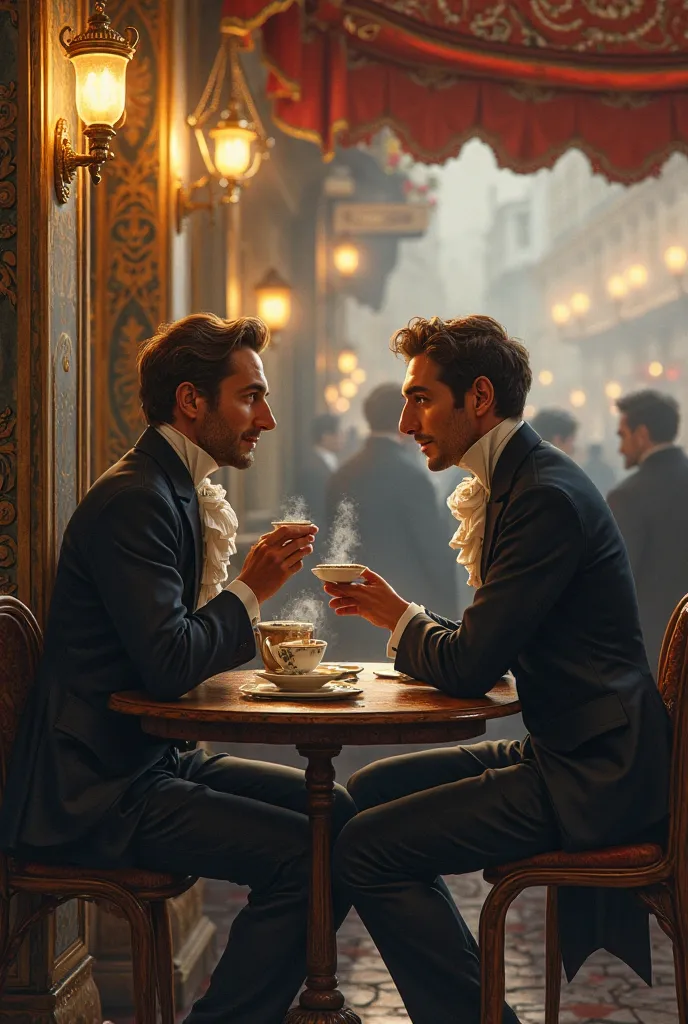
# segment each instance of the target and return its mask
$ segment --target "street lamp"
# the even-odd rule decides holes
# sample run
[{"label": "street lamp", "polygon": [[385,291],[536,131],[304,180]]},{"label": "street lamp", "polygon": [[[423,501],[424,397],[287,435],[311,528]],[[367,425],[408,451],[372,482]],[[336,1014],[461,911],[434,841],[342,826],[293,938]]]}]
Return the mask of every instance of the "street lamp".
[{"label": "street lamp", "polygon": [[337,361],[338,371],[344,375],[348,375],[354,372],[358,365],[358,358],[356,352],[351,348],[344,348],[339,353]]},{"label": "street lamp", "polygon": [[646,267],[639,262],[628,267],[625,274],[629,287],[634,290],[644,287],[648,279],[648,272]]},{"label": "street lamp", "polygon": [[571,312],[568,305],[561,303],[556,303],[551,310],[551,316],[554,323],[558,326],[563,326],[570,320]]},{"label": "street lamp", "polygon": [[257,303],[257,315],[265,322],[272,332],[279,332],[285,328],[290,319],[291,313],[291,288],[275,269],[270,269],[255,287]]},{"label": "street lamp", "polygon": [[345,277],[353,276],[359,268],[360,260],[360,250],[352,240],[343,236],[336,243],[333,249],[333,261],[338,273]]}]

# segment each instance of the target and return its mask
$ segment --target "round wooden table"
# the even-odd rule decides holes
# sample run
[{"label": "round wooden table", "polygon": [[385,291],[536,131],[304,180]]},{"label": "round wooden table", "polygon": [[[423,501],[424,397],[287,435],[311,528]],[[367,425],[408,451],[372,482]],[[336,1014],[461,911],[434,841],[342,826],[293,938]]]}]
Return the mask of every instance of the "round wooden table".
[{"label": "round wooden table", "polygon": [[109,707],[121,713],[138,716],[145,732],[167,738],[232,742],[293,743],[307,760],[306,774],[312,842],[312,857],[306,985],[300,996],[300,1006],[290,1009],[284,1024],[361,1024],[359,1016],[346,1007],[336,977],[336,945],[331,892],[331,820],[335,774],[333,760],[344,744],[373,745],[460,741],[484,734],[486,720],[515,714],[521,711],[513,681],[502,679],[484,698],[456,699],[420,682],[376,679],[372,669],[389,669],[389,665],[366,664],[359,678],[364,691],[360,698],[312,703],[284,700],[272,701],[247,699],[238,689],[242,683],[258,681],[254,671],[236,671],[216,675],[176,702],[159,702],[144,692],[123,692],[112,695]]}]

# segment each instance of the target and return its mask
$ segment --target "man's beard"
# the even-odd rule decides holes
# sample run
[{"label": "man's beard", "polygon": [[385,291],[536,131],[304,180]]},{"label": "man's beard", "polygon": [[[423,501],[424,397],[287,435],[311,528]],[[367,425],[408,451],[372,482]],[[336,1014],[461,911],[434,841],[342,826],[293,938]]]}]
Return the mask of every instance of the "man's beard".
[{"label": "man's beard", "polygon": [[[215,461],[220,466],[227,466],[238,469],[248,469],[253,465],[255,452],[242,450],[241,443],[248,438],[245,434],[230,432],[225,424],[215,414],[211,414],[207,418],[202,431],[199,435],[199,444]],[[255,433],[250,437],[256,437]]]}]

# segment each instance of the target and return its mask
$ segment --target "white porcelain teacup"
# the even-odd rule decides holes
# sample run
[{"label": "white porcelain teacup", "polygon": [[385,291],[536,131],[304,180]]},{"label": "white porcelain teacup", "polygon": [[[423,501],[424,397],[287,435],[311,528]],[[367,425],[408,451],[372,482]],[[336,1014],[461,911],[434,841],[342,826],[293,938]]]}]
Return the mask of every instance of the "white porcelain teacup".
[{"label": "white porcelain teacup", "polygon": [[302,638],[273,643],[266,638],[266,644],[272,657],[279,665],[282,672],[290,674],[305,674],[314,671],[322,661],[327,645],[326,641],[309,638]]}]

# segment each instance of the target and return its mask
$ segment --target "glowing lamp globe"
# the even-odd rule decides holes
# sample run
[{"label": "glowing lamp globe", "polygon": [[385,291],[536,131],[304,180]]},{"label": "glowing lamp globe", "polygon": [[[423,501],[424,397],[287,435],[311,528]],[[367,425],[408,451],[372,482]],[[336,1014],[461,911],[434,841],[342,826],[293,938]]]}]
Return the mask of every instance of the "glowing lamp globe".
[{"label": "glowing lamp globe", "polygon": [[538,379],[540,383],[544,386],[548,386],[552,384],[554,380],[554,376],[551,371],[546,369],[541,371],[538,375]]},{"label": "glowing lamp globe", "polygon": [[570,298],[570,307],[573,313],[581,316],[588,312],[590,305],[590,300],[588,295],[583,292],[577,292]]},{"label": "glowing lamp globe", "polygon": [[74,55],[71,59],[75,72],[76,82],[76,106],[79,117],[87,127],[96,124],[106,124],[112,127],[120,120],[124,112],[126,96],[126,70],[130,58],[112,53],[87,53]]},{"label": "glowing lamp globe", "polygon": [[360,261],[360,252],[357,246],[351,240],[343,239],[336,244],[333,251],[333,260],[336,270],[343,276],[351,276],[355,274],[359,267]]},{"label": "glowing lamp globe", "polygon": [[569,398],[571,405],[578,409],[586,405],[587,397],[584,391],[580,389],[575,389],[570,394]]},{"label": "glowing lamp globe", "polygon": [[682,274],[685,270],[688,259],[688,254],[683,246],[671,246],[664,251],[664,259],[665,265],[670,273],[677,275]]},{"label": "glowing lamp globe", "polygon": [[324,395],[326,402],[330,405],[335,404],[338,400],[340,396],[338,387],[335,385],[328,385],[324,391]]},{"label": "glowing lamp globe", "polygon": [[637,263],[630,266],[626,272],[626,276],[628,283],[631,288],[636,289],[643,287],[647,283],[648,277],[648,272],[646,267],[642,264]]},{"label": "glowing lamp globe", "polygon": [[334,404],[335,410],[340,413],[344,413],[348,411],[350,407],[350,403],[349,400],[342,396],[339,396]]},{"label": "glowing lamp globe", "polygon": [[280,276],[276,270],[272,269],[267,272],[255,289],[257,304],[257,314],[267,325],[274,332],[283,330],[289,322],[291,315],[291,289],[288,283]]},{"label": "glowing lamp globe", "polygon": [[557,303],[552,307],[551,314],[553,322],[558,325],[561,326],[567,323],[570,318],[571,312],[568,306],[562,303]]},{"label": "glowing lamp globe", "polygon": [[366,371],[360,367],[356,367],[351,373],[351,379],[355,384],[360,385],[366,382],[367,376]]},{"label": "glowing lamp globe", "polygon": [[616,274],[611,276],[607,282],[607,289],[608,293],[613,300],[621,300],[628,294],[628,285],[624,277],[620,274]]},{"label": "glowing lamp globe", "polygon": [[340,394],[347,399],[351,399],[355,397],[358,391],[358,387],[354,381],[350,379],[346,379],[340,382],[339,388]]},{"label": "glowing lamp globe", "polygon": [[356,369],[358,365],[358,358],[355,352],[351,349],[343,349],[338,356],[337,364],[339,372],[345,375],[352,374]]},{"label": "glowing lamp globe", "polygon": [[610,399],[614,401],[622,396],[622,387],[620,383],[616,381],[609,381],[605,386],[605,395]]},{"label": "glowing lamp globe", "polygon": [[657,378],[661,376],[664,372],[664,367],[662,363],[658,361],[651,361],[648,367],[648,372],[651,377]]},{"label": "glowing lamp globe", "polygon": [[253,163],[253,144],[257,138],[257,133],[249,123],[243,120],[236,121],[220,121],[216,127],[209,132],[210,136],[214,141],[214,165],[219,175],[229,180],[235,180],[244,176]]}]

